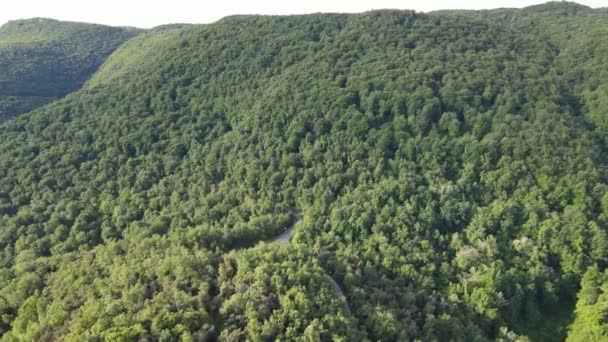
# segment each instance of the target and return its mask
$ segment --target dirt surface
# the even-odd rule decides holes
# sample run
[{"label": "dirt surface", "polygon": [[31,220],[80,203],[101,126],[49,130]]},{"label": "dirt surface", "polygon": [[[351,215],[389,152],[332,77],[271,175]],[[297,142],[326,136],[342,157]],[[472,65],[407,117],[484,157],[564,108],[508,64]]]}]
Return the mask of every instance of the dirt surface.
[{"label": "dirt surface", "polygon": [[344,295],[340,287],[336,281],[329,275],[327,275],[328,280],[332,283],[336,296],[344,299],[344,310],[347,314],[351,314],[349,306],[345,296]]},{"label": "dirt surface", "polygon": [[294,232],[296,227],[301,221],[301,216],[296,213],[292,213],[292,214],[295,218],[295,220],[291,227],[289,228],[275,239],[275,241],[279,242],[281,244],[285,244],[289,243],[289,241]]}]

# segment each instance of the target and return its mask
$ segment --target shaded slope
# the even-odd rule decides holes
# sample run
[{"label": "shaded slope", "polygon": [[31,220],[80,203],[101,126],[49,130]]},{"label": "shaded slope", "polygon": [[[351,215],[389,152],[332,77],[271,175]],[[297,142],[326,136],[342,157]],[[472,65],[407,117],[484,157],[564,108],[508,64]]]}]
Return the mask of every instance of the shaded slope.
[{"label": "shaded slope", "polygon": [[0,28],[0,99],[0,122],[31,110],[76,90],[94,73],[108,55],[112,53],[120,44],[139,33],[140,30],[124,28],[115,28],[98,25],[64,22],[48,19],[31,19],[8,22]]}]

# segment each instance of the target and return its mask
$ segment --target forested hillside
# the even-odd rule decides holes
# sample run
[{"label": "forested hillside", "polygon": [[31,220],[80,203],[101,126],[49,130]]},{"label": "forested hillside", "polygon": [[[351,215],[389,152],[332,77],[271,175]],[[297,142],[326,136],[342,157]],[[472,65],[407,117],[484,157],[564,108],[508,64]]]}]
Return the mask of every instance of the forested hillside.
[{"label": "forested hillside", "polygon": [[137,29],[115,28],[98,25],[64,22],[48,19],[36,19],[12,21],[0,27],[0,122],[37,108],[78,89],[97,69],[105,59],[109,55],[122,43],[139,33]]},{"label": "forested hillside", "polygon": [[[116,50],[83,89],[68,97],[0,125],[0,328],[5,341],[61,340],[306,341],[604,341],[608,339],[608,192],[606,163],[608,123],[608,13],[571,3],[557,2],[521,9],[419,13],[391,10],[349,15],[337,14],[294,16],[234,16],[213,24],[169,27],[133,38]],[[295,233],[289,243],[272,242],[274,238],[295,224]]]}]

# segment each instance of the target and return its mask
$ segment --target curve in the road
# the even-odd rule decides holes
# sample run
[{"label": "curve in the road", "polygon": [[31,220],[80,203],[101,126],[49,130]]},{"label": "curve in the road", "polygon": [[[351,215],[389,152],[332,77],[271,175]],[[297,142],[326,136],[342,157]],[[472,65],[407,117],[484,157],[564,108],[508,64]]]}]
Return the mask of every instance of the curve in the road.
[{"label": "curve in the road", "polygon": [[[273,240],[279,243],[283,245],[288,244],[297,226],[302,220],[300,215],[292,211],[291,213],[295,219],[294,223],[285,231],[277,237]],[[350,316],[350,311],[348,303],[344,294],[337,282],[330,275],[326,275],[334,288],[335,293],[339,297],[344,298],[345,306],[345,310]]]},{"label": "curve in the road", "polygon": [[294,216],[295,220],[291,227],[274,239],[281,244],[288,244],[294,232],[297,225],[302,221],[301,216],[294,212],[290,213]]}]

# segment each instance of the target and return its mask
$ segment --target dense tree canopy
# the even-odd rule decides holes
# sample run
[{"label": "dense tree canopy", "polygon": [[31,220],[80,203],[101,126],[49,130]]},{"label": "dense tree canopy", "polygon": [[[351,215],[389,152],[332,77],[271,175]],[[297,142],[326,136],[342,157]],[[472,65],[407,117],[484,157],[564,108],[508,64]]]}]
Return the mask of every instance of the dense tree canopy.
[{"label": "dense tree canopy", "polygon": [[[451,11],[423,14],[406,11],[377,11],[352,15],[335,14],[279,17],[234,16],[210,25],[169,26],[135,37],[115,51],[81,91],[0,125],[0,327],[5,341],[54,340],[191,340],[254,341],[406,340],[445,341],[605,340],[608,336],[608,189],[606,172],[608,12],[569,3],[550,3],[519,10]],[[297,222],[295,233],[288,245],[271,241]]]}]

